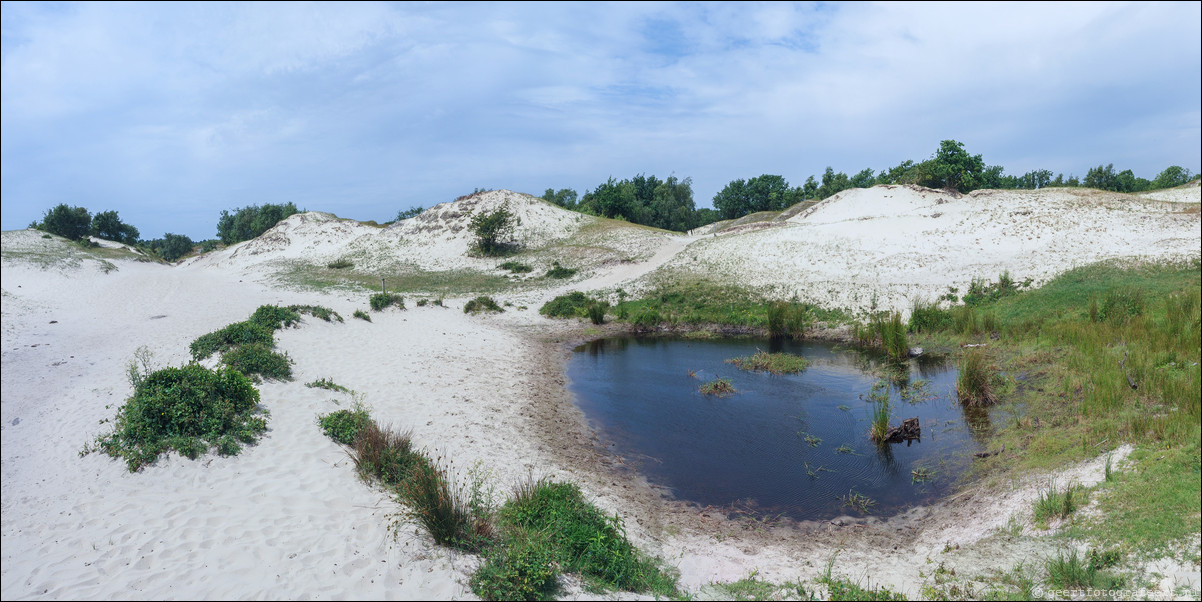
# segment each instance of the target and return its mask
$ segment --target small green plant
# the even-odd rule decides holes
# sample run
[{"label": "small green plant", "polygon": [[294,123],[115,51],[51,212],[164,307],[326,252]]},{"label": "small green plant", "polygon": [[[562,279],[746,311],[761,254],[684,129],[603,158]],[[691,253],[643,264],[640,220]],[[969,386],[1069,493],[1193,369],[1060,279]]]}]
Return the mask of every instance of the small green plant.
[{"label": "small green plant", "polygon": [[855,454],[855,449],[845,443],[839,447],[835,449],[836,453],[842,454],[853,455]]},{"label": "small green plant", "polygon": [[725,395],[732,394],[736,392],[732,382],[728,379],[718,377],[704,384],[699,388],[699,392],[705,395],[716,395],[720,396]]},{"label": "small green plant", "polygon": [[256,375],[268,378],[283,380],[290,380],[292,360],[285,354],[276,353],[270,346],[254,343],[239,346],[225,353],[222,358],[222,362],[243,374],[249,376]]},{"label": "small green plant", "polygon": [[787,353],[770,353],[758,350],[754,355],[729,359],[725,361],[743,370],[768,372],[774,374],[800,373],[808,367],[809,362],[804,357]]},{"label": "small green plant", "polygon": [[532,272],[533,268],[532,266],[515,261],[508,261],[498,265],[499,268],[515,274]]},{"label": "small green plant", "polygon": [[368,322],[372,321],[370,314],[362,310],[355,310],[353,314],[352,314],[354,318],[357,318]]},{"label": "small green plant", "polygon": [[997,399],[993,388],[994,370],[989,364],[984,351],[979,348],[973,348],[966,353],[960,366],[957,381],[957,394],[961,403],[972,406],[988,405],[994,403]]},{"label": "small green plant", "polygon": [[925,483],[934,479],[934,471],[926,467],[919,466],[912,469],[911,473],[912,479],[912,483]]},{"label": "small green plant", "polygon": [[852,488],[846,496],[839,496],[844,507],[849,507],[863,514],[870,514],[872,508],[876,505],[876,501],[863,494],[856,492]]},{"label": "small green plant", "polygon": [[1100,552],[1092,549],[1083,559],[1074,548],[1068,555],[1061,553],[1055,558],[1050,558],[1046,565],[1049,585],[1059,589],[1074,589],[1111,590],[1123,587],[1127,580],[1103,570],[1118,562],[1119,556],[1116,552]]},{"label": "small green plant", "polygon": [[1061,491],[1057,491],[1054,480],[1046,491],[1040,491],[1036,502],[1034,516],[1037,525],[1046,526],[1048,520],[1055,518],[1064,518],[1074,512],[1077,506],[1076,497],[1076,487],[1071,485]]},{"label": "small green plant", "polygon": [[428,299],[422,298],[424,299],[419,299],[415,304],[419,307],[424,307],[429,303]]},{"label": "small green plant", "polygon": [[884,444],[888,436],[889,425],[891,418],[891,404],[889,396],[887,380],[880,380],[875,384],[867,395],[870,406],[870,425],[869,436],[871,440],[879,445]]},{"label": "small green plant", "polygon": [[229,325],[218,331],[203,335],[192,342],[190,346],[190,351],[194,360],[202,360],[217,352],[223,352],[228,349],[241,345],[252,344],[274,345],[274,337],[271,328],[252,321],[245,321]]},{"label": "small green plant", "polygon": [[588,317],[593,324],[598,325],[604,324],[606,313],[609,307],[608,302],[602,301],[594,301],[587,306],[586,311]]},{"label": "small green plant", "polygon": [[889,319],[879,322],[878,327],[885,352],[891,362],[901,362],[908,358],[909,348],[906,333],[906,327],[903,323],[899,313],[895,312],[890,315]]},{"label": "small green plant", "polygon": [[809,325],[809,316],[806,307],[796,303],[776,302],[767,306],[767,318],[769,335],[773,337],[789,336],[795,338],[801,338],[804,334]]},{"label": "small green plant", "polygon": [[546,276],[551,278],[560,279],[566,279],[571,277],[576,274],[577,270],[576,269],[568,268],[561,266],[558,261],[554,261],[551,269],[547,271]]},{"label": "small green plant", "polygon": [[119,410],[114,422],[114,431],[97,439],[96,448],[111,456],[125,459],[131,473],[155,461],[159,455],[173,449],[193,459],[216,444],[222,453],[238,453],[237,442],[254,443],[266,429],[266,419],[258,415],[259,394],[245,376],[232,369],[210,370],[196,363],[177,368],[165,368],[144,376],[132,396]]},{"label": "small green plant", "polygon": [[542,315],[552,318],[567,318],[582,317],[586,314],[587,310],[595,301],[581,292],[573,291],[556,297],[542,306],[538,312]]},{"label": "small green plant", "polygon": [[252,315],[248,321],[262,326],[273,331],[286,327],[290,327],[295,325],[300,321],[300,316],[298,312],[290,308],[284,308],[272,305],[262,305]]},{"label": "small green plant", "polygon": [[317,422],[326,436],[343,445],[349,446],[353,445],[361,430],[374,424],[367,410],[357,403],[352,409],[345,409],[318,416]]},{"label": "small green plant", "polygon": [[472,591],[483,600],[554,600],[559,590],[559,571],[557,565],[557,551],[549,534],[542,531],[527,529],[514,529],[499,545],[489,548],[484,555],[483,563],[470,580]]},{"label": "small green plant", "polygon": [[406,480],[415,466],[424,459],[413,449],[410,432],[399,432],[379,427],[374,421],[366,420],[359,427],[353,439],[351,456],[361,477],[367,481],[377,480],[390,489],[394,489]]},{"label": "small green plant", "polygon": [[405,309],[404,300],[402,296],[394,293],[375,293],[369,299],[369,305],[373,311],[380,311],[394,305],[401,309]]},{"label": "small green plant", "polygon": [[499,313],[505,311],[495,300],[488,296],[479,296],[465,303],[464,309],[464,313],[470,313],[474,314],[486,311]]},{"label": "small green plant", "polygon": [[339,269],[354,268],[354,263],[350,260],[345,258],[341,258],[327,264],[328,269]]},{"label": "small green plant", "polygon": [[343,386],[336,384],[332,379],[322,378],[305,384],[306,387],[313,388],[320,388],[340,392],[349,392],[349,389]]},{"label": "small green plant", "polygon": [[291,305],[287,308],[300,314],[307,314],[327,322],[334,322],[332,321],[344,322],[343,318],[336,312],[331,309],[322,306],[306,305]]},{"label": "small green plant", "polygon": [[822,439],[810,433],[806,432],[802,432],[798,434],[804,437],[805,442],[812,447],[817,447],[822,444]]}]

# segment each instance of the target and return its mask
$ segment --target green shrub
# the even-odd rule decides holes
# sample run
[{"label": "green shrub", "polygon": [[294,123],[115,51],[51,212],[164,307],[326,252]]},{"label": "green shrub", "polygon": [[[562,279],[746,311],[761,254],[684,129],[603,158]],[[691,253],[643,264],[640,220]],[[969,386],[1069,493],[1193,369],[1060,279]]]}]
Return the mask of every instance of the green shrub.
[{"label": "green shrub", "polygon": [[289,305],[288,309],[301,314],[307,314],[327,322],[331,322],[335,320],[341,323],[345,320],[336,312],[331,309],[322,306],[304,305]]},{"label": "green shrub", "polygon": [[401,309],[405,309],[404,301],[402,296],[394,293],[378,293],[371,295],[369,301],[370,306],[373,311],[380,311],[390,306],[395,305]]},{"label": "green shrub", "polygon": [[283,308],[272,305],[263,305],[256,310],[249,320],[251,322],[263,326],[272,330],[278,330],[284,327],[290,327],[298,323],[300,319],[299,313],[291,308]]},{"label": "green shrub", "polygon": [[919,333],[935,332],[950,327],[952,322],[951,313],[947,310],[940,309],[939,304],[916,301],[912,308],[908,327],[910,332]]},{"label": "green shrub", "polygon": [[486,256],[503,256],[514,252],[518,249],[518,245],[513,239],[513,235],[516,228],[520,224],[520,220],[509,208],[508,203],[505,203],[493,211],[487,213],[483,212],[473,215],[468,228],[476,235],[476,240],[472,248],[476,254]]},{"label": "green shrub", "polygon": [[343,258],[334,261],[327,264],[328,269],[343,269],[355,267],[353,261]]},{"label": "green shrub", "polygon": [[566,294],[558,296],[545,304],[540,308],[539,313],[549,318],[571,318],[584,316],[590,304],[595,301],[580,291],[573,291]]},{"label": "green shrub", "polygon": [[221,213],[217,227],[218,236],[223,244],[229,245],[255,238],[261,235],[274,226],[280,221],[298,212],[297,206],[290,202],[285,204],[265,204],[261,206],[249,206],[237,209],[232,214],[224,209]]},{"label": "green shrub", "polygon": [[795,338],[802,338],[809,324],[808,315],[805,307],[795,303],[776,302],[767,306],[767,317],[769,334],[773,337],[789,336]]},{"label": "green shrub", "polygon": [[743,370],[768,372],[774,374],[798,373],[806,369],[809,362],[803,357],[797,355],[785,353],[770,353],[758,350],[757,353],[751,356],[732,358],[725,361]]},{"label": "green shrub", "polygon": [[633,323],[637,330],[644,331],[652,330],[658,327],[663,320],[660,314],[656,309],[647,308],[637,313],[634,318]]},{"label": "green shrub", "polygon": [[556,551],[548,534],[542,531],[527,529],[516,529],[499,545],[491,548],[486,552],[481,566],[471,578],[470,585],[475,594],[485,600],[554,600],[559,589]]},{"label": "green shrub", "polygon": [[638,592],[653,590],[661,594],[675,593],[674,578],[661,571],[655,562],[642,557],[626,537],[618,516],[608,516],[586,501],[576,485],[549,481],[527,482],[499,511],[498,519],[503,527],[545,534],[555,554],[555,560],[565,571],[576,572],[595,580],[607,587]]},{"label": "green shrub", "polygon": [[340,444],[349,446],[353,445],[361,430],[375,424],[365,408],[358,406],[352,409],[345,409],[318,416],[318,423],[325,435]]},{"label": "green shrub", "polygon": [[362,310],[356,310],[353,314],[354,318],[362,319],[362,320],[370,322],[372,321],[370,315]]},{"label": "green shrub", "polygon": [[258,375],[263,377],[290,381],[292,360],[285,355],[275,352],[270,346],[259,343],[253,343],[238,346],[223,355],[222,362],[247,376]]},{"label": "green shrub", "polygon": [[221,330],[203,335],[192,342],[190,346],[190,351],[194,360],[202,360],[217,352],[221,352],[236,346],[250,344],[260,344],[270,346],[274,344],[272,329],[250,320],[231,324]]},{"label": "green shrub", "polygon": [[533,271],[533,267],[529,265],[514,261],[508,261],[497,266],[501,269],[507,270],[513,273],[528,273]]},{"label": "green shrub", "polygon": [[576,274],[577,270],[576,269],[568,268],[561,266],[558,261],[554,261],[553,266],[546,274],[547,277],[558,279],[566,279],[571,277]]},{"label": "green shrub", "polygon": [[498,312],[504,311],[495,300],[488,296],[479,296],[467,302],[464,307],[464,313],[478,313],[483,311]]},{"label": "green shrub", "polygon": [[259,402],[259,394],[245,376],[232,369],[210,370],[198,364],[190,364],[179,368],[167,368],[156,371],[143,378],[132,396],[118,411],[113,432],[97,439],[97,448],[111,456],[125,459],[131,473],[154,461],[161,453],[174,449],[189,457],[195,457],[216,444],[224,455],[238,452],[237,442],[252,443],[266,430],[266,419],[254,415]]},{"label": "green shrub", "polygon": [[993,387],[994,369],[989,365],[987,356],[981,348],[972,348],[965,354],[960,366],[957,378],[957,394],[960,402],[966,405],[986,405],[994,403],[997,398]]}]

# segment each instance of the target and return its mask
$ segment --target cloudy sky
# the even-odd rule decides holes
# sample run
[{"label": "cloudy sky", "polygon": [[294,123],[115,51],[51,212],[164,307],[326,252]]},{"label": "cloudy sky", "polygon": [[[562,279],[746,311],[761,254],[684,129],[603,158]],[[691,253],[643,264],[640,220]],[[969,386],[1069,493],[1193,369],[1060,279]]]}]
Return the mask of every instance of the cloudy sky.
[{"label": "cloudy sky", "polygon": [[254,204],[287,202],[356,219],[388,221],[401,209],[447,201],[478,188],[506,188],[539,195],[548,187],[588,191],[612,176],[622,179],[641,173],[692,178],[699,208],[732,179],[779,173],[795,185],[829,167],[849,173],[928,158],[949,137],[1013,174],[1039,168],[1081,176],[1092,166],[1110,163],[1149,179],[1171,164],[1199,172],[1202,144],[1202,16],[1199,3],[943,4],[686,3],[152,4],[2,3],[2,228],[22,229],[58,202],[118,212],[148,239],[170,232],[212,239],[220,211]]}]

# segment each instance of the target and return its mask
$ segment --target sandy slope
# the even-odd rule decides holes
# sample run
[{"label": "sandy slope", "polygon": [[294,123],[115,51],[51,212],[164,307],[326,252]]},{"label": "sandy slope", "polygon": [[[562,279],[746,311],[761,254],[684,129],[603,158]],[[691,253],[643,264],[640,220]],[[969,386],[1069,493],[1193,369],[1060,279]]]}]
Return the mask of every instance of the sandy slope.
[{"label": "sandy slope", "polygon": [[[917,594],[932,557],[966,569],[1009,565],[1054,550],[1042,537],[1011,541],[990,535],[1024,512],[1043,480],[1037,478],[985,499],[968,490],[957,503],[865,525],[766,528],[663,502],[655,489],[610,468],[619,460],[594,448],[591,432],[563,388],[564,343],[585,336],[582,325],[541,319],[535,311],[543,301],[566,290],[606,290],[688,270],[825,303],[865,308],[873,291],[882,307],[907,307],[910,299],[1002,271],[1043,280],[1071,266],[1111,257],[1197,257],[1200,239],[1197,187],[1172,202],[1075,191],[985,192],[958,198],[922,189],[882,188],[845,193],[772,225],[713,236],[675,236],[565,212],[526,195],[498,191],[432,209],[429,215],[381,229],[317,213],[292,217],[261,238],[174,267],[112,258],[114,269],[80,254],[55,256],[68,247],[26,231],[4,233],[2,329],[2,598],[471,598],[466,581],[479,560],[437,548],[411,524],[389,533],[398,506],[356,480],[344,451],[321,435],[314,417],[353,402],[353,397],[302,385],[324,377],[354,389],[380,421],[413,430],[416,443],[452,459],[458,475],[477,470],[502,494],[528,474],[574,479],[604,508],[622,513],[634,540],[681,570],[683,586],[696,593],[713,580],[733,581],[758,570],[761,579],[814,579],[838,551],[837,573]],[[191,339],[240,319],[263,303],[328,305],[348,319],[340,325],[312,319],[277,336],[279,346],[295,360],[296,381],[262,385],[263,404],[271,413],[267,438],[235,458],[167,459],[135,475],[107,456],[77,453],[102,430],[129,392],[124,370],[140,345],[149,348],[159,366],[184,363]],[[446,304],[375,314],[372,324],[349,318],[366,304],[364,293],[315,292],[272,286],[274,272],[290,262],[320,265],[344,256],[369,265],[413,265],[426,270],[495,270],[495,261],[466,257],[465,222],[473,211],[507,202],[518,211],[536,264],[571,255],[584,269],[575,280],[549,287],[529,285],[497,296],[521,306],[498,316],[465,316],[460,298]],[[1099,478],[1101,465],[1074,467],[1080,481]],[[1169,567],[1164,586],[1198,578]],[[949,542],[963,551],[944,553]]]}]

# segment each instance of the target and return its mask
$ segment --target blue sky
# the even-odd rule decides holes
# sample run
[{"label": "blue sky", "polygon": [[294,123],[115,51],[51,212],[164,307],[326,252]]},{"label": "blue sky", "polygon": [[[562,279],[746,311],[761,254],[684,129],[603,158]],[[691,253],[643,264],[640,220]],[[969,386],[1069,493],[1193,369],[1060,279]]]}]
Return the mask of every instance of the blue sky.
[{"label": "blue sky", "polygon": [[1197,171],[1202,163],[1202,3],[951,4],[785,3],[282,4],[4,3],[2,10],[2,228],[21,229],[59,203],[116,211],[148,239],[175,232],[199,240],[213,237],[220,210],[283,201],[348,217],[388,221],[400,210],[447,201],[478,188],[506,188],[539,195],[547,188],[592,189],[611,176],[691,177],[699,208],[732,179],[779,173],[796,185],[830,167],[850,174],[930,157],[943,139],[954,139],[1013,174],[1039,168],[1081,176],[1092,166],[1110,163],[1149,179],[1171,164]]}]

